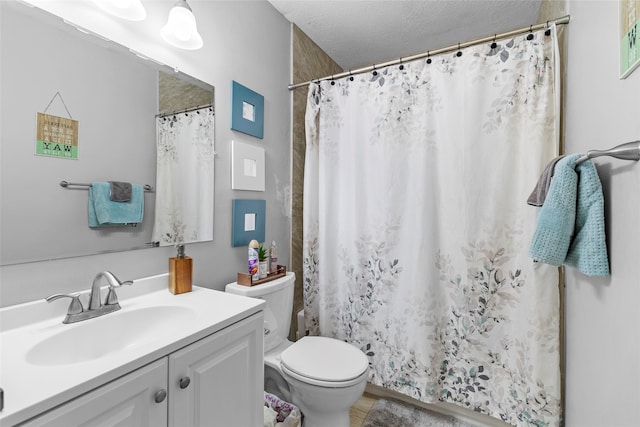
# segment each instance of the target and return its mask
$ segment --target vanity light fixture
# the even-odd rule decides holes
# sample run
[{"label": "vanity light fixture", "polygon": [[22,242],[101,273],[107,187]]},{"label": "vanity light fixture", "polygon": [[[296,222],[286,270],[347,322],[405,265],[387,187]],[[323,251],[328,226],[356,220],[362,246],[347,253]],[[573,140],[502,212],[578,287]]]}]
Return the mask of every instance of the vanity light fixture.
[{"label": "vanity light fixture", "polygon": [[190,7],[185,0],[178,0],[170,11],[167,23],[161,30],[161,36],[166,42],[181,49],[194,50],[200,49],[203,45],[203,40],[197,30],[196,20]]},{"label": "vanity light fixture", "polygon": [[122,19],[133,21],[143,21],[146,17],[146,11],[140,0],[93,0],[94,3],[103,10]]}]

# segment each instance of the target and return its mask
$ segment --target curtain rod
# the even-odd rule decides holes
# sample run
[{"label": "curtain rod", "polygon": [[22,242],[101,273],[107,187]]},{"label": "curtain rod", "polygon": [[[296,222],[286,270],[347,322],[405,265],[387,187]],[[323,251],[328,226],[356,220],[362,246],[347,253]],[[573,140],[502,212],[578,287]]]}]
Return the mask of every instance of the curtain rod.
[{"label": "curtain rod", "polygon": [[307,86],[311,83],[317,83],[321,81],[330,80],[368,72],[378,69],[424,58],[430,56],[448,52],[471,46],[488,42],[548,27],[550,23],[557,24],[568,24],[571,16],[567,15],[557,19],[502,33],[493,35],[467,42],[454,45],[447,47],[429,51],[422,53],[400,58],[386,62],[353,70],[351,70],[301,83],[293,84],[288,85],[288,89],[292,90],[300,87]]},{"label": "curtain rod", "polygon": [[161,118],[173,115],[190,112],[206,108],[213,108],[213,104],[211,103],[212,104],[207,104],[203,105],[176,111],[161,113],[154,116],[157,118]]}]

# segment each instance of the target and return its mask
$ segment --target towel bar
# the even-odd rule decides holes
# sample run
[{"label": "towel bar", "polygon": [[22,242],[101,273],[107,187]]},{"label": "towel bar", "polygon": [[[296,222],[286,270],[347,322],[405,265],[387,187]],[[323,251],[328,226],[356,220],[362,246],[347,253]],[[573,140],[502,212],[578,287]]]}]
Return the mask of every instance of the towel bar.
[{"label": "towel bar", "polygon": [[[70,186],[76,186],[87,187],[87,188],[91,186],[91,184],[87,183],[72,183],[62,180],[59,184],[61,187],[66,188]],[[146,183],[143,187],[145,191],[150,192],[154,190],[155,189],[151,186],[147,184]]]},{"label": "towel bar", "polygon": [[584,155],[576,160],[575,164],[577,165],[589,159],[602,156],[609,156],[624,160],[632,160],[636,161],[640,160],[640,140],[621,144],[608,150],[589,150],[586,155]]}]

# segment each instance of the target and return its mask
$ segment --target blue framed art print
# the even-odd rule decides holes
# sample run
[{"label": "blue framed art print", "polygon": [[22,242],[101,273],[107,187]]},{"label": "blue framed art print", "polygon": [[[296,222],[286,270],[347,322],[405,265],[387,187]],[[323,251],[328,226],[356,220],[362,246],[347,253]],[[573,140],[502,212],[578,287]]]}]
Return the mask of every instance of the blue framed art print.
[{"label": "blue framed art print", "polygon": [[232,95],[231,118],[231,129],[263,139],[264,127],[264,97],[248,88],[232,80]]},{"label": "blue framed art print", "polygon": [[265,242],[265,234],[266,200],[254,200],[232,199],[232,246],[235,247],[248,245],[250,241],[255,239],[259,242]]}]

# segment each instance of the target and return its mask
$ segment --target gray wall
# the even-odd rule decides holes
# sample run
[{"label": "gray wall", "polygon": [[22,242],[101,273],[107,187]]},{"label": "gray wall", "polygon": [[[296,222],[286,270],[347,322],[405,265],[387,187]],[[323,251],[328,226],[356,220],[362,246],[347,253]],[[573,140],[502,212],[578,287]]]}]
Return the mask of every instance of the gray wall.
[{"label": "gray wall", "polygon": [[[165,21],[173,2],[144,2],[148,16],[144,22],[130,23],[106,16],[88,2],[38,2],[56,14],[143,54],[180,70],[214,86],[216,102],[215,163],[215,221],[213,242],[187,245],[187,254],[194,258],[194,284],[221,290],[225,284],[235,280],[236,273],[246,268],[246,248],[232,248],[231,243],[231,208],[233,199],[267,199],[266,241],[276,240],[279,247],[279,258],[284,264],[289,261],[290,173],[290,94],[287,88],[290,76],[290,24],[265,1],[216,1],[190,0],[190,4],[198,21],[198,28],[204,40],[204,47],[197,51],[180,51],[165,45],[159,36],[159,30]],[[110,270],[122,279],[133,279],[167,272],[169,257],[174,256],[174,248],[168,247],[6,266],[0,267],[0,305],[5,306],[45,297],[49,294],[87,289],[97,271]],[[233,139],[265,147],[266,153],[266,192],[231,191],[230,160],[230,146]],[[231,130],[230,94],[232,79],[263,95],[265,99],[265,124],[264,139],[260,140]],[[6,204],[0,195],[3,211]],[[0,147],[10,142],[2,140]]]},{"label": "gray wall", "polygon": [[[606,229],[611,271],[610,278],[590,278],[567,268],[565,310],[566,326],[566,427],[629,427],[638,425],[640,394],[640,371],[637,367],[640,356],[640,281],[637,276],[640,257],[640,163],[602,158],[595,161],[602,181],[605,198]],[[574,153],[611,147],[621,143],[640,139],[640,68],[625,80],[619,80],[619,48],[618,1],[569,1],[569,14],[566,86],[566,152]]]}]

